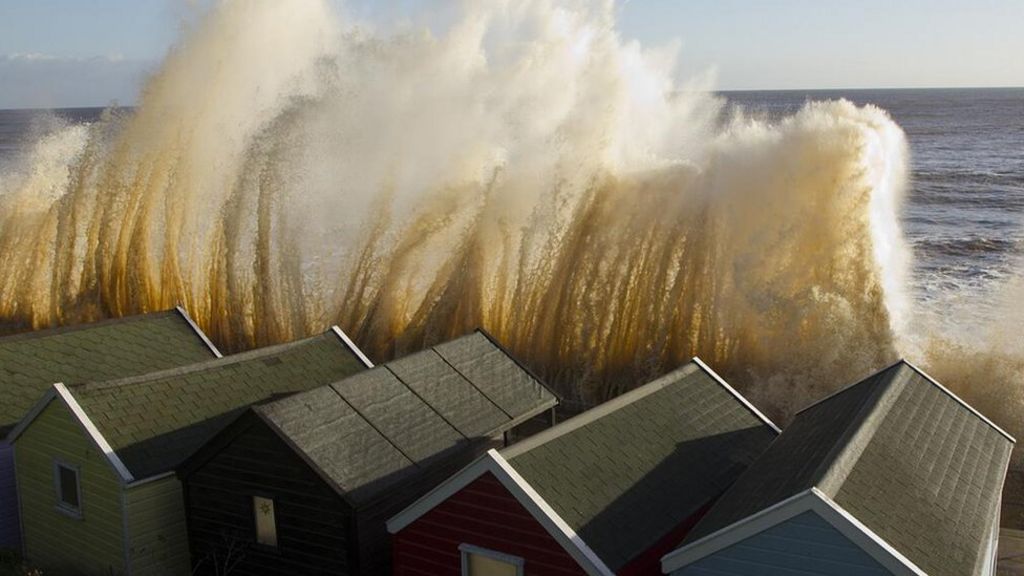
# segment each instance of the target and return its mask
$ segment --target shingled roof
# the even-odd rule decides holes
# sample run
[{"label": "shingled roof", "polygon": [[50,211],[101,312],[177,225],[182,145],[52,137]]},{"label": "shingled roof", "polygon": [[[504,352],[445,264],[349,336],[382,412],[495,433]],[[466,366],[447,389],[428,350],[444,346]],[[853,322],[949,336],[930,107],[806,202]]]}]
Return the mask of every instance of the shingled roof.
[{"label": "shingled roof", "polygon": [[389,531],[396,533],[480,475],[487,472],[497,475],[587,570],[595,575],[615,573],[658,543],[725,491],[777,436],[778,429],[700,361],[695,360],[681,368],[506,449],[488,454],[388,522]]},{"label": "shingled roof", "polygon": [[258,417],[267,423],[354,507],[362,506],[380,493],[472,441],[502,433],[557,405],[557,397],[483,332],[477,332],[388,363],[340,381],[253,408]]},{"label": "shingled roof", "polygon": [[306,390],[345,378],[371,365],[340,331],[335,328],[317,336],[289,343],[254,350],[180,368],[112,381],[56,387],[66,401],[73,403],[110,449],[115,465],[128,480],[147,478],[173,469],[251,404],[279,396]]},{"label": "shingled roof", "polygon": [[902,361],[801,411],[787,429],[696,526],[680,550],[666,557],[666,563],[674,555],[795,496],[811,490],[845,511],[924,573],[935,575],[981,574],[986,560],[988,541],[998,511],[1000,494],[1014,439],[908,362]]},{"label": "shingled roof", "polygon": [[30,332],[0,338],[0,437],[7,434],[55,382],[74,383],[124,377],[191,364],[221,356],[181,309],[170,310],[91,323]]}]

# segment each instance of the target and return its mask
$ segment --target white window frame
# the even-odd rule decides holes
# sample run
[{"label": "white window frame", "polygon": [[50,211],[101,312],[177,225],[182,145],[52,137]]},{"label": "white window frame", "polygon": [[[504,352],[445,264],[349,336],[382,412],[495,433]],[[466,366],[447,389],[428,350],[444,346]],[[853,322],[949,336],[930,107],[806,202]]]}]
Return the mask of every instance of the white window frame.
[{"label": "white window frame", "polygon": [[[56,505],[56,509],[63,514],[76,519],[81,519],[83,506],[82,493],[81,470],[80,466],[74,465],[59,459],[53,459],[53,484],[55,492]],[[63,488],[61,476],[61,468],[71,471],[74,475],[77,500],[78,504],[77,507],[72,506],[63,500]]]},{"label": "white window frame", "polygon": [[486,557],[515,566],[517,576],[524,576],[524,570],[525,560],[521,557],[516,556],[468,544],[464,543],[458,546],[460,552],[461,560],[461,576],[469,576],[469,555],[476,555]]},{"label": "white window frame", "polygon": [[[251,498],[253,519],[254,541],[256,545],[270,549],[278,549],[280,545],[276,511],[276,501],[273,497],[262,494],[252,494]],[[257,508],[257,498],[270,502],[272,508],[273,522],[272,526],[274,539],[274,544],[265,543],[260,541],[259,522],[259,512]]]}]

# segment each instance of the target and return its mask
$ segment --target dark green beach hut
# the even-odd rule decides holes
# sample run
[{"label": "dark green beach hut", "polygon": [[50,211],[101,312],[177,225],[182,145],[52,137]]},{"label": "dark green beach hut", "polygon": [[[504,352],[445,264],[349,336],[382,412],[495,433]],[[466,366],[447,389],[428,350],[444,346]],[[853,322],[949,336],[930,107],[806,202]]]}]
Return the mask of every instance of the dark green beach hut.
[{"label": "dark green beach hut", "polygon": [[476,332],[316,389],[252,408],[191,458],[181,469],[187,497],[188,529],[196,574],[222,574],[229,565],[239,574],[372,575],[391,574],[386,519],[489,449],[550,425],[556,396],[484,332]]}]

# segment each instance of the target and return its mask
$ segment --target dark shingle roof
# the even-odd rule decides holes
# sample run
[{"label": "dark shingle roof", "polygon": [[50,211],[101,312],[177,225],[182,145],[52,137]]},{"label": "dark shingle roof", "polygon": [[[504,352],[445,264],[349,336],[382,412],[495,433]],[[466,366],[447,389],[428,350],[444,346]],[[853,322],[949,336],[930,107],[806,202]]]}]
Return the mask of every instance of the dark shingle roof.
[{"label": "dark shingle roof", "polygon": [[997,512],[1000,490],[1014,441],[910,364],[902,361],[802,411],[769,449],[730,489],[686,538],[691,543],[807,489],[817,488],[924,571],[933,575],[978,575],[985,555],[985,541]]},{"label": "dark shingle roof", "polygon": [[325,386],[253,408],[269,424],[354,506],[362,506],[386,489],[473,442],[502,432],[557,405],[557,398],[484,333],[476,332]]},{"label": "dark shingle roof", "polygon": [[213,358],[215,354],[183,314],[177,309],[92,323],[31,332],[0,338],[0,386],[3,396],[0,406],[0,435],[5,435],[31,408],[53,383],[62,382],[66,384],[124,377],[195,363]]},{"label": "dark shingle roof", "polygon": [[177,369],[148,374],[140,377],[72,386],[68,389],[135,478],[139,479],[170,471],[249,405],[280,395],[302,391],[344,378],[366,368],[358,356],[332,330],[323,334],[295,342],[259,349]]},{"label": "dark shingle roof", "polygon": [[775,438],[778,431],[713,375],[694,362],[502,452],[513,467],[581,537],[614,572],[669,534],[672,530],[723,492]]}]

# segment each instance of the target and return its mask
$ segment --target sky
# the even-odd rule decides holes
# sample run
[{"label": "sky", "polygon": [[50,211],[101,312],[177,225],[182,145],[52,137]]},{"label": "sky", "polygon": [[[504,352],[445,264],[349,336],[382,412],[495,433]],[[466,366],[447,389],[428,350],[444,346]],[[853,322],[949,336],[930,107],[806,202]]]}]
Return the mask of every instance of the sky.
[{"label": "sky", "polygon": [[[815,89],[990,86],[1024,86],[1024,0],[616,0],[621,36],[649,45],[662,45],[675,39],[681,42],[678,76],[685,78],[713,69],[720,89]],[[184,23],[195,18],[207,0],[0,0],[0,108],[132,105],[141,84],[178,37]],[[420,0],[349,0],[348,11],[365,18],[393,18],[422,8]]]}]

